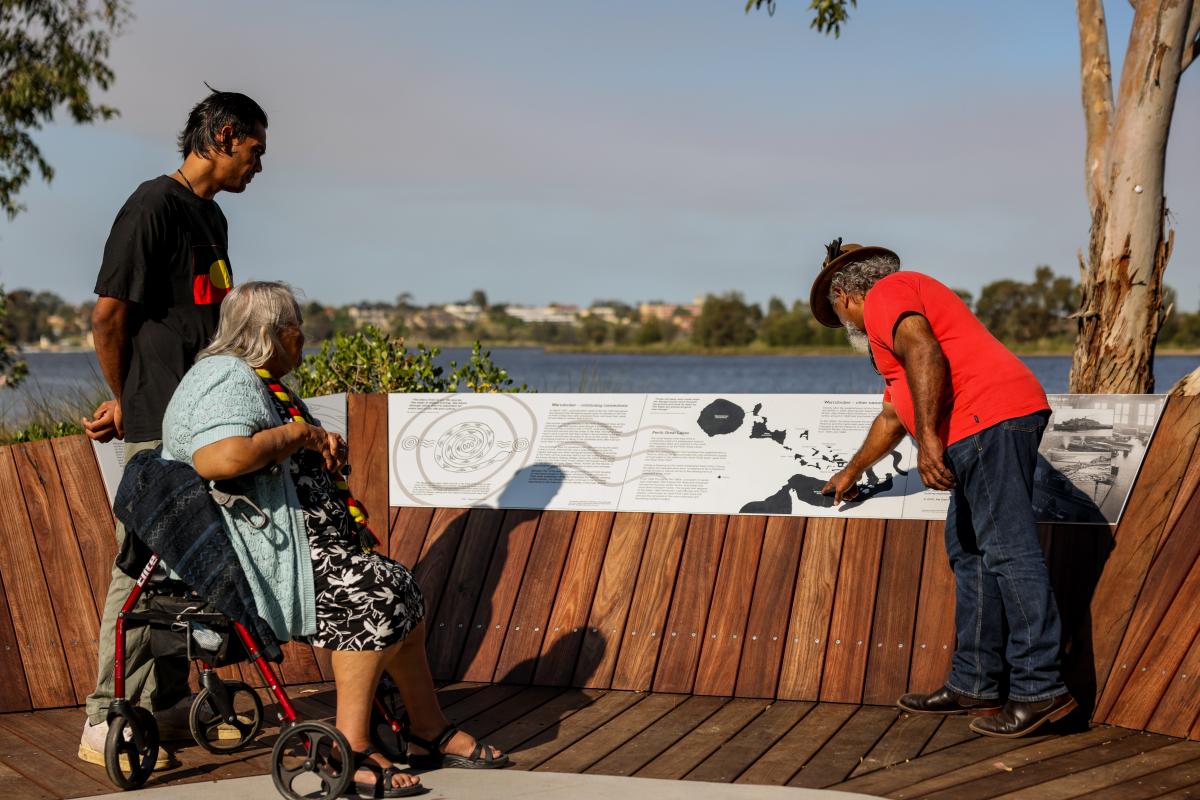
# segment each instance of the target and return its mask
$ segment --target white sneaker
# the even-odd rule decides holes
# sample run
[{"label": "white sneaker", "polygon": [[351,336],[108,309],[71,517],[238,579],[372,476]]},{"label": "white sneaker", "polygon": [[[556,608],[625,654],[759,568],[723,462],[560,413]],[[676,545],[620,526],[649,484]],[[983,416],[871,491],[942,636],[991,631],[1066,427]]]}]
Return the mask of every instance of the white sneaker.
[{"label": "white sneaker", "polygon": [[[109,727],[107,721],[92,725],[85,717],[85,721],[77,756],[83,761],[103,767],[106,767],[105,754],[105,746]],[[155,771],[167,768],[171,764],[170,756],[166,749],[160,746],[154,766]],[[131,771],[127,755],[122,755],[123,767],[127,773]],[[126,730],[126,739],[130,738],[130,734]]]}]

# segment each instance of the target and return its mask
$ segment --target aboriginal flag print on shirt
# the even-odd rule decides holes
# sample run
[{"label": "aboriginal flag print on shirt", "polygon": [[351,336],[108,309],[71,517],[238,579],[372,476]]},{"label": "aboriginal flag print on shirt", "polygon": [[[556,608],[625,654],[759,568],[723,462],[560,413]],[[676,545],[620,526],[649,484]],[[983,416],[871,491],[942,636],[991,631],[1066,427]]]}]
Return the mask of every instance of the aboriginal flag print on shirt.
[{"label": "aboriginal flag print on shirt", "polygon": [[227,222],[216,202],[199,197],[165,174],[140,185],[119,211],[107,241],[95,292],[100,295],[126,300],[131,303],[132,357],[121,397],[127,441],[151,441],[161,438],[161,421],[167,405],[183,375],[215,334],[221,302],[233,285],[233,273],[228,251]]},{"label": "aboriginal flag print on shirt", "polygon": [[194,245],[192,249],[193,257],[193,299],[196,304],[201,305],[219,304],[232,287],[232,275],[224,249],[214,245]]}]

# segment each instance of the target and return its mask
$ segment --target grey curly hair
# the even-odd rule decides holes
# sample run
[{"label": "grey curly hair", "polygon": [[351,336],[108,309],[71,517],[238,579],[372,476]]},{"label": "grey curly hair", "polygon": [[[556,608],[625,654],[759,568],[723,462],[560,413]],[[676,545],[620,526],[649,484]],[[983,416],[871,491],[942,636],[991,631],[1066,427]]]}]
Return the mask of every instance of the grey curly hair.
[{"label": "grey curly hair", "polygon": [[900,270],[900,260],[890,256],[880,254],[853,263],[838,271],[831,279],[829,299],[833,301],[835,290],[840,290],[851,296],[864,296],[881,279]]},{"label": "grey curly hair", "polygon": [[285,327],[302,324],[302,315],[294,292],[287,283],[267,281],[249,281],[233,288],[222,301],[217,331],[211,343],[199,353],[197,360],[218,355],[231,355],[242,359],[255,369],[265,366],[282,347],[278,335]]}]

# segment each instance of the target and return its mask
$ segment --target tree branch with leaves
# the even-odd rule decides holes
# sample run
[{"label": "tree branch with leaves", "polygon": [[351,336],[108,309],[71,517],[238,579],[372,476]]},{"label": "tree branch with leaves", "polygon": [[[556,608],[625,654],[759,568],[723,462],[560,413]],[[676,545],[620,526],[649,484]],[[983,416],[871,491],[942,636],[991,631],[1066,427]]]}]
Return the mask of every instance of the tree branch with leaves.
[{"label": "tree branch with leaves", "polygon": [[36,171],[48,183],[55,173],[32,136],[64,108],[74,123],[83,124],[110,119],[118,113],[114,107],[92,101],[94,89],[107,90],[115,77],[107,62],[110,44],[130,15],[126,0],[0,0],[0,207],[11,220],[25,208],[16,199]]},{"label": "tree branch with leaves", "polygon": [[[815,13],[809,27],[821,33],[827,34],[832,33],[835,38],[840,38],[841,26],[849,20],[848,8],[856,8],[856,0],[811,0],[809,9]],[[773,15],[776,7],[776,0],[748,0],[745,7],[746,13],[766,6],[769,15]]]}]

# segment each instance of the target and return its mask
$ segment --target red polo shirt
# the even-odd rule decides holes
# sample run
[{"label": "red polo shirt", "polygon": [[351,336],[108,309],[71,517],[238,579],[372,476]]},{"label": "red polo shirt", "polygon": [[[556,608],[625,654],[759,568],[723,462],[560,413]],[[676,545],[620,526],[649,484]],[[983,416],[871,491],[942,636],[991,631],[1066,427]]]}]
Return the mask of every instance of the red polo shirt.
[{"label": "red polo shirt", "polygon": [[867,293],[864,304],[865,326],[876,366],[886,381],[884,400],[893,404],[905,428],[912,434],[915,428],[914,404],[904,368],[892,350],[895,327],[903,316],[913,313],[926,317],[948,362],[950,387],[953,393],[952,410],[939,426],[939,436],[947,446],[1002,421],[1035,413],[1049,408],[1044,390],[1032,372],[987,330],[955,292],[931,277],[916,272],[897,272],[878,281]]}]

